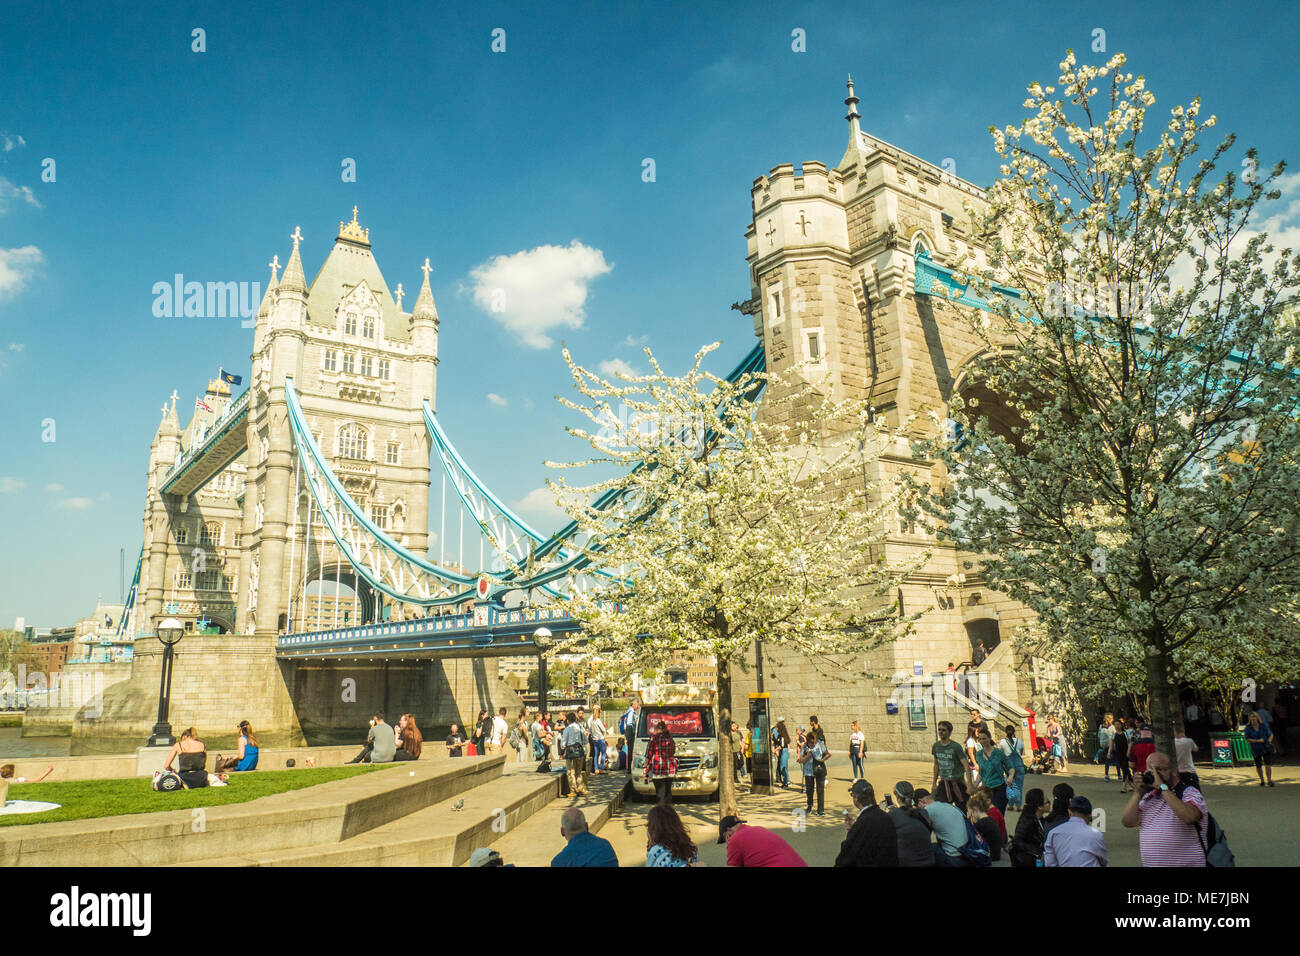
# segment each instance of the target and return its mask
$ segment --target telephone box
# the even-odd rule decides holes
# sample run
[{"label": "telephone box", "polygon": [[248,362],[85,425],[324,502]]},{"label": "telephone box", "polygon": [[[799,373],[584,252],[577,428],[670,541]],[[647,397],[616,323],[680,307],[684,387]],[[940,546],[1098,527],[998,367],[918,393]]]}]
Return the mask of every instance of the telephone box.
[{"label": "telephone box", "polygon": [[772,774],[771,763],[772,751],[770,697],[768,693],[753,693],[748,695],[749,707],[749,723],[751,739],[751,780],[752,792],[756,794],[770,794],[772,790]]}]

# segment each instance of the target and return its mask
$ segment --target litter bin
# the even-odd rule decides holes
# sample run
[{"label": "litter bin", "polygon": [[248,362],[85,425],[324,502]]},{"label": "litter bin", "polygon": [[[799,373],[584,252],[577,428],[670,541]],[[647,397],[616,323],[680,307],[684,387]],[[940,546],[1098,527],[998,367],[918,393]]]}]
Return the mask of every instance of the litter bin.
[{"label": "litter bin", "polygon": [[1095,731],[1086,733],[1083,738],[1082,744],[1083,748],[1083,756],[1091,763],[1096,755],[1098,747],[1098,736]]},{"label": "litter bin", "polygon": [[1234,757],[1237,763],[1244,764],[1253,764],[1254,760],[1252,750],[1249,743],[1242,732],[1234,731],[1226,735],[1232,743]]}]

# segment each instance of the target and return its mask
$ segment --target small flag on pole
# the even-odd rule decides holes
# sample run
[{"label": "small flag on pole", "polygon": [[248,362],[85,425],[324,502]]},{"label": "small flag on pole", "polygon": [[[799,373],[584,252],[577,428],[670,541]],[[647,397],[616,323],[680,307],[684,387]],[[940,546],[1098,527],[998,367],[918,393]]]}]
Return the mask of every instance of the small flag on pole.
[{"label": "small flag on pole", "polygon": [[228,384],[237,386],[242,384],[242,376],[237,375],[224,371],[224,369],[219,370],[221,380]]},{"label": "small flag on pole", "polygon": [[200,409],[204,411],[210,412],[213,410],[201,399],[196,397],[195,406],[196,410]]}]

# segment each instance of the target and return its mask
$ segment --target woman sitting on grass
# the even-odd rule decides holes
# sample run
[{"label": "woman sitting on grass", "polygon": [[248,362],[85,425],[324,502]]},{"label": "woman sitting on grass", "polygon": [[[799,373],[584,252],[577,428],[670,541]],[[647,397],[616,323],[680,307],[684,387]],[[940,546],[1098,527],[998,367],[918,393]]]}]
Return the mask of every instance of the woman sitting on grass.
[{"label": "woman sitting on grass", "polygon": [[177,772],[183,783],[188,789],[207,787],[209,783],[206,768],[206,749],[204,743],[198,739],[193,727],[184,730],[180,738],[169,753],[164,766],[165,770],[171,771],[173,762],[179,758],[179,768]]},{"label": "woman sitting on grass", "polygon": [[255,770],[258,764],[259,750],[257,740],[248,721],[244,720],[240,722],[237,728],[238,742],[238,749],[236,757],[222,758],[219,754],[215,762],[215,770],[219,773],[223,771],[235,771],[239,772]]}]

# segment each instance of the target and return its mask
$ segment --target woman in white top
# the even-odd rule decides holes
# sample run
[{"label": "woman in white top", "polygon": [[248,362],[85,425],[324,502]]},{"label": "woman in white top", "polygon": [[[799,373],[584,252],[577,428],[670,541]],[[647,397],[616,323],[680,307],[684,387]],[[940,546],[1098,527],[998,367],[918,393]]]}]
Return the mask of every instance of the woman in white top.
[{"label": "woman in white top", "polygon": [[594,773],[601,774],[606,772],[605,768],[607,755],[607,742],[606,738],[608,730],[602,719],[601,705],[597,704],[592,707],[592,714],[589,720],[589,728],[591,735],[593,754]]},{"label": "woman in white top", "polygon": [[863,765],[863,758],[865,754],[865,735],[861,729],[859,721],[853,721],[852,726],[852,732],[850,736],[849,751],[852,766],[853,780],[866,779]]},{"label": "woman in white top", "polygon": [[975,786],[978,787],[980,784],[978,765],[975,754],[977,749],[979,749],[979,745],[973,734],[966,739],[965,746],[967,751],[968,761],[968,765],[971,769],[972,777]]}]

